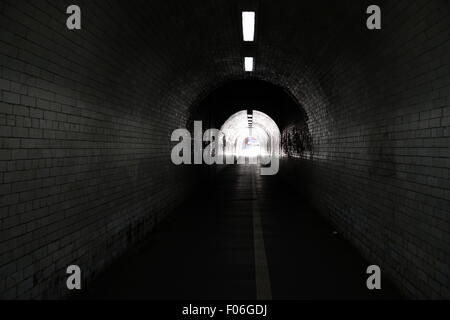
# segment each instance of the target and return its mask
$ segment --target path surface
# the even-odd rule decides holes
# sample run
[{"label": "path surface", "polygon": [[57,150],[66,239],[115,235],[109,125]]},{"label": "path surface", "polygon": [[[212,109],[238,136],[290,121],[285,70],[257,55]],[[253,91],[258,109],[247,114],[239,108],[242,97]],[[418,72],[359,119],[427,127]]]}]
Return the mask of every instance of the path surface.
[{"label": "path surface", "polygon": [[367,291],[365,271],[368,265],[349,244],[338,235],[333,234],[333,229],[303,202],[293,189],[282,181],[281,175],[271,176],[260,176],[258,166],[241,166],[227,167],[217,178],[210,192],[173,215],[157,229],[139,253],[131,254],[114,265],[87,289],[79,298],[122,299],[136,298],[145,299],[343,299],[399,298],[386,279],[382,281],[383,291]]}]

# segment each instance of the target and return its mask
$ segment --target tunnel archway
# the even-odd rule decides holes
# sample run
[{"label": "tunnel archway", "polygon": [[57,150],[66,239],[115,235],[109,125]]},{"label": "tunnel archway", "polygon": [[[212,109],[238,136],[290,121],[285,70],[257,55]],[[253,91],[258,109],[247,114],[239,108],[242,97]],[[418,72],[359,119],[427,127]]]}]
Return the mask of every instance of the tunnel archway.
[{"label": "tunnel archway", "polygon": [[229,118],[225,122],[221,127],[221,131],[224,135],[224,144],[225,154],[238,157],[248,157],[252,158],[263,157],[273,154],[279,157],[280,153],[280,147],[281,134],[276,122],[266,114],[256,110],[243,110],[234,114]]},{"label": "tunnel archway", "polygon": [[204,94],[200,97],[198,102],[191,107],[190,117],[188,121],[188,127],[192,127],[193,121],[201,120],[204,124],[210,128],[221,128],[226,121],[243,110],[258,110],[257,118],[263,119],[264,115],[273,120],[274,125],[279,128],[280,136],[279,140],[281,148],[280,153],[290,156],[302,152],[312,150],[312,145],[308,125],[308,115],[302,106],[287,89],[267,81],[254,78],[238,79],[225,81],[213,87],[208,93]]}]

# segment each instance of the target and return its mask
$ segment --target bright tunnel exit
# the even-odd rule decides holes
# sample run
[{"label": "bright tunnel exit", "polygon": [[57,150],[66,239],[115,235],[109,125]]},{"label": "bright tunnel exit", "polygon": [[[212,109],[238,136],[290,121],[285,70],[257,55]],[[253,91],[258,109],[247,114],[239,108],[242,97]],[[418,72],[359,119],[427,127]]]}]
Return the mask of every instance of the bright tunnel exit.
[{"label": "bright tunnel exit", "polygon": [[254,110],[244,110],[236,113],[226,120],[220,131],[224,134],[224,148],[226,156],[233,156],[238,159],[249,158],[257,161],[258,158],[272,156],[278,157],[280,154],[280,139],[281,135],[278,127],[274,120],[266,114],[262,112]]}]

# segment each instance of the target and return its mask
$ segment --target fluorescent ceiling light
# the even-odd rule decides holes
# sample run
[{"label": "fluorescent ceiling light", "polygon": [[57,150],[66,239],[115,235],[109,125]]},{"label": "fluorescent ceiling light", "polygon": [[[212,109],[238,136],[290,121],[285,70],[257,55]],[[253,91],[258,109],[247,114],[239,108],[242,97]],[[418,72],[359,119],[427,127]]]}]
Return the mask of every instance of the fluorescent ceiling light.
[{"label": "fluorescent ceiling light", "polygon": [[243,37],[244,41],[249,42],[254,41],[255,31],[255,12],[251,11],[246,11],[242,12],[242,17]]},{"label": "fluorescent ceiling light", "polygon": [[254,58],[252,57],[245,57],[245,61],[244,63],[245,67],[245,71],[248,72],[252,72],[254,69]]}]

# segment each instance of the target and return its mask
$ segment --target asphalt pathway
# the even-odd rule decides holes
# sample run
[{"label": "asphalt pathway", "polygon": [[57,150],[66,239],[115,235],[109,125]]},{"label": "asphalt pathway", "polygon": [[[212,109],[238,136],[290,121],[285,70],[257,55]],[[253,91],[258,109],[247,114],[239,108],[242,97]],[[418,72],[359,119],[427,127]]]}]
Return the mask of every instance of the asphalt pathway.
[{"label": "asphalt pathway", "polygon": [[308,206],[306,201],[282,180],[281,175],[271,176],[260,176],[258,166],[241,165],[229,167],[222,171],[204,194],[187,204],[159,226],[139,251],[128,254],[105,272],[76,298],[81,299],[217,299],[221,300],[262,299],[389,299],[400,297],[388,280],[382,277],[382,291],[369,291],[366,286],[366,270],[369,265],[350,244],[334,232],[333,228]]}]

